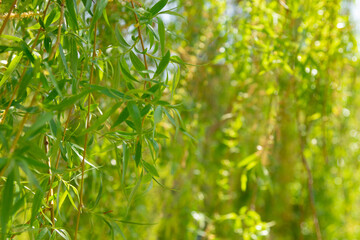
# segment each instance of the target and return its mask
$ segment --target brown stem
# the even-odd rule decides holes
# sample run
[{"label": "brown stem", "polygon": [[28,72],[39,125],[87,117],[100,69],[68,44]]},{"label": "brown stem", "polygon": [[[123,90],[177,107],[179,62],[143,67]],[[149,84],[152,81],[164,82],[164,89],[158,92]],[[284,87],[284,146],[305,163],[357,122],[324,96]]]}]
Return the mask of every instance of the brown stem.
[{"label": "brown stem", "polygon": [[[83,192],[84,178],[85,162],[87,147],[88,135],[88,131],[85,135],[85,140],[84,147],[83,156],[81,164],[81,172],[80,193],[80,198],[76,223],[76,227],[75,231],[74,240],[77,240],[77,236],[78,232],[80,218],[82,207],[83,209]],[[93,81],[94,75],[94,63],[96,55],[96,41],[97,23],[95,23],[94,32],[93,54],[92,59],[93,61],[91,67],[90,74],[89,89]],[[89,129],[90,123],[90,113],[91,97],[91,93],[89,93],[88,98],[88,107],[86,121],[86,129]]]},{"label": "brown stem", "polygon": [[61,11],[60,15],[58,31],[57,35],[57,39],[54,46],[53,47],[50,55],[49,60],[52,60],[54,57],[58,47],[60,43],[61,31],[64,16],[65,4],[65,0],[62,0],[61,5]]},{"label": "brown stem", "polygon": [[4,30],[7,23],[13,10],[14,10],[17,0],[14,0],[6,17],[4,20],[4,21],[0,29],[0,35],[2,35],[3,30]]},{"label": "brown stem", "polygon": [[[141,32],[140,25],[138,18],[136,13],[134,11],[134,17],[135,15],[136,22],[138,33],[142,48],[143,53],[143,57],[144,61],[145,69],[148,70],[148,66],[146,56],[144,43]],[[133,9],[135,9],[134,1],[132,0],[131,0],[131,4]],[[146,80],[144,83],[144,90],[146,87]],[[151,87],[151,82],[149,82],[148,85],[148,87]],[[147,73],[147,77],[149,78],[149,76]]]},{"label": "brown stem", "polygon": [[311,170],[309,165],[306,159],[304,154],[305,146],[305,141],[304,137],[301,137],[301,159],[305,169],[306,169],[307,175],[307,179],[308,191],[311,209],[313,217],[314,225],[316,232],[317,240],[322,240],[322,236],[319,222],[315,205],[315,199],[313,187],[313,178]]}]

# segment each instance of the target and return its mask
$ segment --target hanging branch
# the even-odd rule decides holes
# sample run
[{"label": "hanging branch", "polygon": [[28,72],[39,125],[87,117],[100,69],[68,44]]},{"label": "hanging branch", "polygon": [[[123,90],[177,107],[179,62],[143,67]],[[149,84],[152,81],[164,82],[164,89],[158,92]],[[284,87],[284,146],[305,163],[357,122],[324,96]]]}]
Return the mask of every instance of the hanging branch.
[{"label": "hanging branch", "polygon": [[315,200],[313,182],[313,178],[311,170],[309,165],[305,157],[304,153],[306,142],[305,138],[304,136],[300,136],[301,152],[301,159],[304,167],[307,173],[307,181],[309,198],[312,215],[317,238],[317,240],[322,240],[322,236],[319,222],[315,205]]},{"label": "hanging branch", "polygon": [[[80,193],[80,199],[78,208],[78,212],[76,222],[76,226],[75,231],[74,240],[77,240],[77,236],[78,232],[80,217],[83,206],[83,191],[84,179],[85,161],[87,148],[88,136],[88,132],[86,132],[85,137],[84,149],[83,154],[81,165],[81,172]],[[90,74],[89,87],[89,89],[93,81],[94,75],[94,63],[96,55],[96,41],[97,23],[95,23],[94,32],[93,54],[92,59]],[[89,129],[90,125],[90,113],[91,97],[91,93],[89,93],[88,98],[88,105],[86,121],[86,129]]]}]

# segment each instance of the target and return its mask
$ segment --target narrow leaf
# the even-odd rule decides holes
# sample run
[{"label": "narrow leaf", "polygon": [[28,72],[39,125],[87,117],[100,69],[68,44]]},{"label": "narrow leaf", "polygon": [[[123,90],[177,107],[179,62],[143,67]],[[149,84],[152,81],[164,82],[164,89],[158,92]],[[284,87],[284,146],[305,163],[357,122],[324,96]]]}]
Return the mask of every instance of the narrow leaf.
[{"label": "narrow leaf", "polygon": [[6,239],[7,228],[7,224],[9,220],[12,207],[13,203],[14,180],[14,174],[12,171],[8,176],[5,185],[4,189],[3,189],[1,213],[1,225],[2,231],[1,238],[2,240]]},{"label": "narrow leaf", "polygon": [[159,17],[157,18],[158,22],[158,31],[160,40],[161,52],[163,56],[165,53],[165,29],[164,24],[161,18]]},{"label": "narrow leaf", "polygon": [[18,55],[12,60],[4,74],[0,82],[0,87],[8,80],[10,76],[16,68],[22,58],[23,53],[21,53]]},{"label": "narrow leaf", "polygon": [[126,47],[124,48],[129,48],[130,46],[126,41],[122,35],[118,27],[116,27],[115,30],[115,34],[116,38],[121,46]]},{"label": "narrow leaf", "polygon": [[142,124],[141,116],[140,111],[136,103],[132,101],[131,101],[127,103],[127,108],[132,119],[138,132],[141,132]]},{"label": "narrow leaf", "polygon": [[153,77],[154,78],[158,77],[166,68],[169,63],[170,59],[170,53],[171,52],[167,51],[166,55],[162,58],[156,71]]},{"label": "narrow leaf", "polygon": [[166,5],[167,4],[168,0],[161,0],[155,4],[150,10],[150,12],[152,15],[153,16],[154,16],[163,9]]}]

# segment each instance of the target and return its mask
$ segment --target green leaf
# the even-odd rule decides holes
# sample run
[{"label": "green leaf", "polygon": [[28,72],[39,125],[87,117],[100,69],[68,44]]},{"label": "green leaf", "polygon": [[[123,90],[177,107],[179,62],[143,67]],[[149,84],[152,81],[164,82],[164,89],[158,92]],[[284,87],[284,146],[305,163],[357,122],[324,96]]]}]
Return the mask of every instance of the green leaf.
[{"label": "green leaf", "polygon": [[130,46],[126,41],[122,35],[118,27],[116,27],[115,30],[115,34],[116,38],[121,46],[126,47],[124,48],[129,48]]},{"label": "green leaf", "polygon": [[129,116],[129,112],[127,108],[128,107],[124,108],[122,112],[120,114],[118,118],[114,123],[112,126],[112,128],[113,128],[125,121]]},{"label": "green leaf", "polygon": [[139,82],[134,76],[133,77],[124,65],[123,64],[121,60],[120,62],[120,67],[121,71],[125,76],[127,78],[134,81]]},{"label": "green leaf", "polygon": [[161,52],[163,56],[165,53],[165,29],[164,24],[161,18],[158,17],[157,19],[158,21],[158,31],[160,40]]},{"label": "green leaf", "polygon": [[74,4],[74,0],[66,0],[66,8],[69,13],[71,22],[72,22],[73,26],[75,26],[76,29],[78,29],[77,17]]},{"label": "green leaf", "polygon": [[43,106],[47,109],[55,111],[62,111],[73,105],[78,101],[91,92],[93,90],[87,89],[82,92],[76,95],[72,95],[71,97],[64,98],[59,104],[53,105],[50,104]]},{"label": "green leaf", "polygon": [[71,240],[71,238],[68,232],[64,229],[55,229],[55,230],[63,239],[67,240]]},{"label": "green leaf", "polygon": [[151,104],[147,104],[141,111],[140,114],[141,112],[141,117],[143,117],[150,111],[152,107]]},{"label": "green leaf", "polygon": [[1,228],[2,230],[1,239],[4,240],[6,239],[7,227],[8,222],[10,217],[11,210],[13,205],[14,182],[14,175],[13,170],[8,176],[3,191],[1,207]]},{"label": "green leaf", "polygon": [[44,45],[45,49],[47,52],[51,52],[51,48],[52,44],[51,39],[47,34],[44,38]]},{"label": "green leaf", "polygon": [[25,95],[26,91],[26,89],[32,78],[34,73],[33,68],[30,67],[26,72],[23,78],[23,79],[20,83],[17,97],[20,98]]},{"label": "green leaf", "polygon": [[159,177],[159,175],[155,167],[151,164],[150,164],[147,162],[143,160],[142,163],[143,165],[149,174],[150,173],[152,176]]},{"label": "green leaf", "polygon": [[161,0],[155,4],[150,10],[150,12],[152,15],[153,16],[154,16],[163,9],[166,5],[167,4],[168,0]]},{"label": "green leaf", "polygon": [[83,134],[87,133],[96,129],[110,117],[122,104],[122,102],[117,102],[108,110],[93,123],[92,122],[91,126],[82,133]]},{"label": "green leaf", "polygon": [[132,99],[129,97],[125,97],[125,95],[121,92],[115,89],[102,86],[92,84],[90,87],[91,91],[98,91],[107,96],[116,99]]},{"label": "green leaf", "polygon": [[132,52],[134,51],[130,51],[130,58],[133,65],[137,71],[138,71],[143,75],[141,72],[145,70],[145,66],[144,65],[141,61],[137,56],[137,55]]},{"label": "green leaf", "polygon": [[[55,7],[50,13],[51,14],[47,15],[45,22],[45,29],[50,26],[58,12]],[[59,16],[60,18],[60,14],[59,12]]]},{"label": "green leaf", "polygon": [[140,111],[137,105],[134,101],[130,101],[129,103],[128,101],[127,108],[129,112],[129,116],[130,115],[135,125],[137,132],[139,133],[141,132],[142,124],[141,116]]},{"label": "green leaf", "polygon": [[162,118],[162,106],[157,106],[154,112],[154,125],[153,136],[155,136],[156,125],[160,122],[161,122]]},{"label": "green leaf", "polygon": [[28,45],[27,45],[25,41],[22,41],[18,44],[20,44],[20,47],[28,59],[33,63],[34,63],[35,59],[31,52],[31,50]]},{"label": "green leaf", "polygon": [[238,168],[244,167],[250,164],[251,163],[256,161],[258,157],[258,153],[256,152],[252,154],[241,160],[237,165]]},{"label": "green leaf", "polygon": [[[71,76],[70,72],[68,68],[68,67],[64,53],[64,51],[61,44],[59,44],[59,51],[63,65],[64,65],[65,69],[69,76]],[[69,0],[71,1],[73,0]]]},{"label": "green leaf", "polygon": [[18,55],[12,60],[4,74],[0,82],[0,87],[7,81],[13,72],[16,68],[22,58],[23,53],[21,53]]},{"label": "green leaf", "polygon": [[143,171],[141,171],[141,174],[135,186],[132,190],[128,199],[128,206],[127,213],[129,210],[130,205],[131,207],[132,201],[137,191],[141,184],[143,175]]},{"label": "green leaf", "polygon": [[[31,214],[31,218],[30,225],[32,226],[38,214],[40,208],[42,204],[42,201],[44,197],[45,191],[41,188],[39,188],[36,192],[34,198],[33,198]],[[42,187],[46,186],[47,182],[46,179],[41,185],[42,185]]]},{"label": "green leaf", "polygon": [[137,142],[135,152],[135,158],[136,166],[138,166],[140,162],[142,154],[142,142],[140,138]]},{"label": "green leaf", "polygon": [[62,94],[57,82],[54,75],[53,74],[51,68],[47,62],[44,63],[44,64],[46,68],[48,71],[50,80],[54,86],[60,97],[61,96],[62,98]]},{"label": "green leaf", "polygon": [[[157,40],[160,40],[159,37],[153,28],[150,24],[146,24],[146,27],[148,31],[150,31]],[[156,49],[153,51],[156,52]]]},{"label": "green leaf", "polygon": [[100,18],[108,2],[108,0],[99,0],[98,2],[97,0],[96,6],[92,20],[90,26],[89,33],[92,34],[93,34],[93,30],[95,26],[95,24]]},{"label": "green leaf", "polygon": [[30,128],[27,130],[25,135],[24,136],[25,139],[35,132],[49,121],[50,121],[53,116],[54,115],[50,112],[46,112],[42,114],[37,118],[37,119],[34,124],[32,124]]},{"label": "green leaf", "polygon": [[162,106],[157,106],[154,112],[154,123],[155,125],[159,123],[160,121],[161,123],[162,117]]},{"label": "green leaf", "polygon": [[0,37],[3,38],[10,40],[11,40],[18,42],[23,41],[21,38],[10,35],[1,35]]},{"label": "green leaf", "polygon": [[185,20],[185,17],[182,15],[176,12],[169,10],[165,10],[167,11],[163,11],[158,14],[158,15],[162,14],[166,14],[176,16],[181,18]]},{"label": "green leaf", "polygon": [[123,164],[122,171],[122,175],[121,182],[123,185],[125,181],[125,177],[127,169],[129,158],[130,156],[129,151],[130,153],[129,148],[129,146],[124,142],[122,146],[123,146],[123,153],[122,164]]},{"label": "green leaf", "polygon": [[94,203],[91,207],[93,209],[97,206],[102,196],[103,188],[103,175],[101,171],[100,173],[100,177],[99,175],[100,181],[99,185],[100,184],[98,193],[96,199]]},{"label": "green leaf", "polygon": [[172,98],[175,92],[175,90],[180,80],[181,72],[180,73],[180,68],[179,66],[175,74],[174,75],[172,85],[172,91],[171,96]]},{"label": "green leaf", "polygon": [[[77,45],[75,40],[73,39],[71,39],[70,42],[70,66],[72,74],[76,77],[77,75],[78,57]],[[69,0],[71,1],[73,0]]]},{"label": "green leaf", "polygon": [[162,58],[156,71],[153,77],[154,78],[158,77],[166,68],[169,63],[170,59],[170,53],[171,52],[167,51],[166,55]]}]

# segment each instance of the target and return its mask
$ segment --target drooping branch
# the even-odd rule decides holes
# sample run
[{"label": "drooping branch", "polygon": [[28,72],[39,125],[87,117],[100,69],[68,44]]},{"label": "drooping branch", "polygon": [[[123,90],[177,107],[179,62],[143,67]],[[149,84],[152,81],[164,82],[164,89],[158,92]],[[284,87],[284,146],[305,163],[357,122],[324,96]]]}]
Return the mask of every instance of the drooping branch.
[{"label": "drooping branch", "polygon": [[[87,148],[88,136],[88,132],[86,132],[85,137],[84,149],[82,158],[81,167],[81,171],[80,192],[80,196],[78,210],[76,222],[76,226],[75,231],[74,240],[77,240],[77,236],[78,232],[79,224],[81,213],[83,206],[83,189],[84,181],[85,161]],[[95,23],[94,32],[94,37],[92,61],[90,72],[89,89],[93,81],[94,75],[94,63],[96,55],[96,39],[97,27],[97,23]],[[88,106],[86,120],[86,129],[89,129],[90,125],[90,113],[91,97],[91,93],[89,93],[88,98]]]}]

